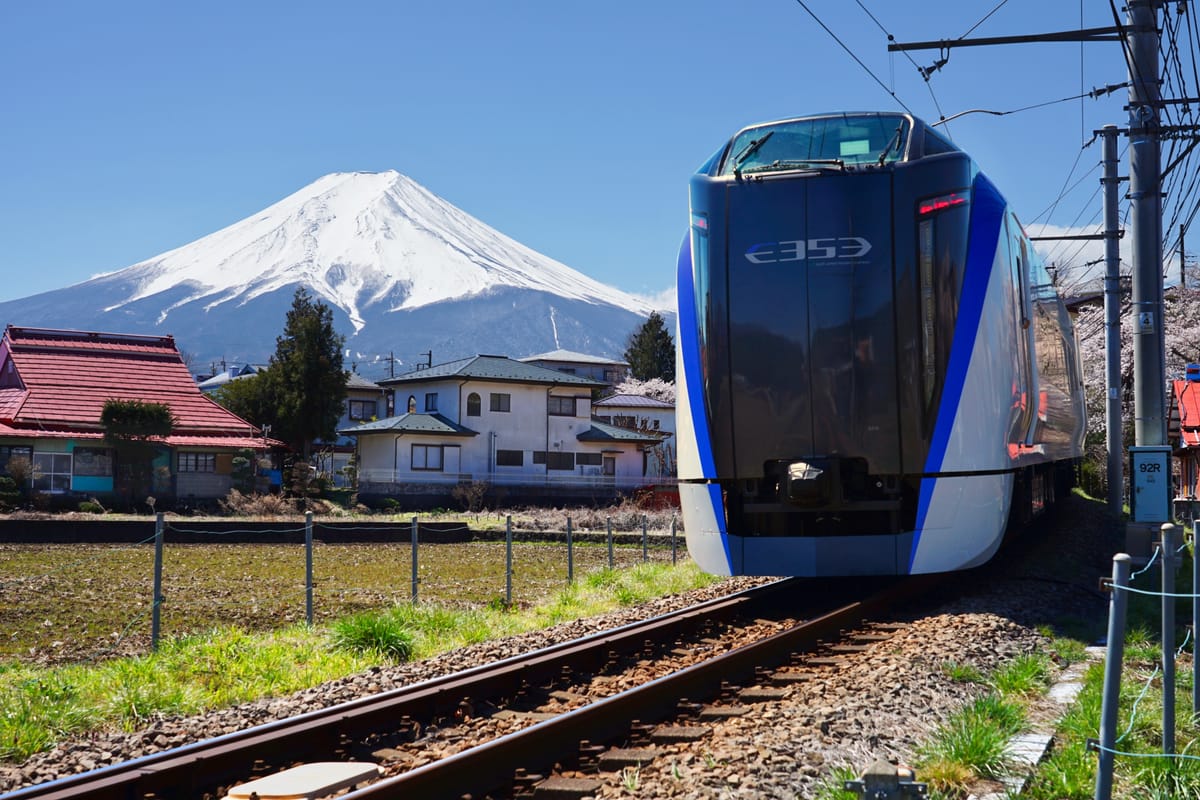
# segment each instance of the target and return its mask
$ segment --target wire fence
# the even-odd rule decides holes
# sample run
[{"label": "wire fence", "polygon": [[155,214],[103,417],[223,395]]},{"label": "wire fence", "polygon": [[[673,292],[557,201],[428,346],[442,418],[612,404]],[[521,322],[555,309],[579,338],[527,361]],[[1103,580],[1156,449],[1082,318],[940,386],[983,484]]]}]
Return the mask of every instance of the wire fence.
[{"label": "wire fence", "polygon": [[[1200,761],[1200,756],[1177,752],[1175,715],[1176,661],[1192,642],[1192,720],[1200,713],[1200,659],[1196,658],[1193,634],[1200,617],[1200,559],[1196,558],[1195,546],[1200,534],[1200,523],[1194,523],[1191,541],[1186,541],[1174,524],[1164,524],[1161,529],[1161,540],[1145,567],[1131,574],[1131,556],[1122,553],[1114,557],[1099,738],[1087,740],[1088,749],[1099,754],[1094,800],[1111,800],[1116,759],[1159,759]],[[1162,659],[1144,683],[1134,702],[1124,732],[1117,734],[1128,604],[1130,595],[1160,598],[1161,604],[1161,635]],[[1129,738],[1137,723],[1146,724],[1144,717],[1139,717],[1139,707],[1155,683],[1161,684],[1163,695],[1161,729],[1162,752],[1138,752],[1121,747]],[[1182,554],[1191,550],[1192,593],[1175,592],[1176,570]],[[1180,599],[1191,599],[1191,626],[1178,648],[1175,643],[1177,604]],[[1131,581],[1150,571],[1157,563],[1161,587],[1158,591],[1130,586]]]},{"label": "wire fence", "polygon": [[[0,659],[22,658],[46,663],[138,654],[157,647],[162,636],[182,636],[231,625],[262,631],[292,624],[314,624],[350,614],[406,603],[427,602],[455,606],[529,607],[565,586],[599,570],[627,568],[643,562],[675,563],[684,548],[673,521],[667,530],[650,530],[644,517],[640,532],[614,534],[611,522],[605,531],[579,532],[567,516],[560,531],[517,531],[509,519],[504,531],[478,531],[467,525],[427,525],[415,517],[405,524],[338,526],[334,536],[308,515],[303,523],[215,530],[166,522],[159,515],[147,537],[121,544],[0,545],[0,627],[10,635],[0,638]],[[387,534],[387,541],[342,542],[346,530]]]}]

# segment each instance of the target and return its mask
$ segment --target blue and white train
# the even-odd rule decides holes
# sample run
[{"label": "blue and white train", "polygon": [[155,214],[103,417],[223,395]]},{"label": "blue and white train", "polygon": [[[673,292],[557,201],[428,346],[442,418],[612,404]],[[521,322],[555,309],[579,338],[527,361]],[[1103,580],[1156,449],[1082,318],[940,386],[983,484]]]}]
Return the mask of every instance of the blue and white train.
[{"label": "blue and white train", "polygon": [[997,551],[1008,527],[1028,522],[1069,489],[1083,445],[1084,403],[1077,345],[1070,317],[1012,210],[971,158],[935,130],[908,114],[871,112],[822,114],[755,125],[738,132],[693,176],[690,189],[691,225],[678,262],[677,411],[679,488],[689,553],[711,573],[812,576],[917,574],[961,570],[984,563]]}]

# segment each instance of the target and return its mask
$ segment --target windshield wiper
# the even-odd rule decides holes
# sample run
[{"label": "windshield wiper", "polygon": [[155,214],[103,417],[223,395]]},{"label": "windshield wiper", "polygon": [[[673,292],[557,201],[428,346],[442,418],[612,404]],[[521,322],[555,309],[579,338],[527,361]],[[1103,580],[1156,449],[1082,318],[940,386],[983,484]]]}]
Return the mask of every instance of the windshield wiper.
[{"label": "windshield wiper", "polygon": [[888,154],[894,146],[899,147],[904,124],[902,121],[897,127],[892,137],[880,155],[878,161],[878,166],[882,167]]},{"label": "windshield wiper", "polygon": [[754,173],[786,169],[810,167],[825,168],[835,168],[840,171],[845,171],[845,162],[840,159],[804,159],[802,160],[777,160],[770,163],[753,167],[744,171],[748,173]]},{"label": "windshield wiper", "polygon": [[751,156],[760,149],[763,144],[773,135],[774,131],[769,131],[758,140],[753,140],[734,157],[735,174],[739,179],[741,174],[740,167]]}]

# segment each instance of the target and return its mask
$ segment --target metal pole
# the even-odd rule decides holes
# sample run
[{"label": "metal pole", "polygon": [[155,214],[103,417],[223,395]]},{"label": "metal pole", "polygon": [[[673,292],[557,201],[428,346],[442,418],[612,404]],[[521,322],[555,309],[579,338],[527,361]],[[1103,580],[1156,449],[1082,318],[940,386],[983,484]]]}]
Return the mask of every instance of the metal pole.
[{"label": "metal pole", "polygon": [[647,516],[643,515],[642,524],[642,546],[643,562],[649,561],[648,559]]},{"label": "metal pole", "polygon": [[1132,307],[1134,315],[1133,345],[1135,408],[1135,445],[1166,445],[1163,320],[1162,239],[1159,121],[1159,38],[1156,28],[1159,0],[1127,0],[1128,22],[1127,45],[1131,54],[1129,99],[1130,185],[1132,249]]},{"label": "metal pole", "polygon": [[1162,605],[1161,612],[1162,633],[1163,695],[1163,752],[1168,755],[1175,755],[1175,609],[1174,584],[1177,542],[1177,531],[1175,525],[1169,523],[1161,526],[1162,565],[1161,570]]},{"label": "metal pole", "polygon": [[306,578],[306,620],[309,627],[313,626],[313,515],[312,511],[307,511],[305,518]]},{"label": "metal pole", "polygon": [[1117,125],[1105,125],[1101,132],[1103,148],[1103,175],[1101,182],[1104,190],[1103,205],[1105,224],[1105,258],[1104,301],[1106,366],[1105,370],[1106,402],[1107,503],[1110,516],[1118,520],[1123,512],[1123,439],[1121,407],[1121,378],[1120,297],[1119,274],[1120,251],[1119,247],[1120,225]]},{"label": "metal pole", "polygon": [[1185,225],[1179,224],[1179,263],[1180,285],[1180,289],[1186,289],[1185,250],[1184,242],[1185,240]]},{"label": "metal pole", "polygon": [[677,523],[675,518],[673,517],[671,521],[671,526],[670,530],[671,534],[672,560],[672,564],[677,564]]},{"label": "metal pole", "polygon": [[566,535],[568,562],[568,583],[574,583],[573,573],[574,571],[573,560],[572,526],[570,517],[566,518]]},{"label": "metal pole", "polygon": [[1192,542],[1192,632],[1193,674],[1192,707],[1193,714],[1200,713],[1200,656],[1200,642],[1196,638],[1200,633],[1200,556],[1197,550],[1197,544],[1200,539],[1200,521],[1193,521]]},{"label": "metal pole", "polygon": [[412,553],[411,560],[412,564],[411,583],[411,601],[414,606],[418,603],[418,539],[419,531],[418,518],[414,516],[411,520],[411,541]]},{"label": "metal pole", "polygon": [[513,540],[511,516],[506,516],[506,608],[512,608],[512,591],[513,563],[512,552]]},{"label": "metal pole", "polygon": [[1114,556],[1103,688],[1102,711],[1099,736],[1099,760],[1096,778],[1094,800],[1111,800],[1114,759],[1113,749],[1116,743],[1121,671],[1123,659],[1127,594],[1125,590],[1129,582],[1131,559],[1128,554],[1121,553]]},{"label": "metal pole", "polygon": [[153,575],[152,614],[152,650],[157,652],[160,633],[160,610],[164,599],[162,595],[162,571],[164,527],[164,513],[158,512],[155,519],[155,551]]},{"label": "metal pole", "polygon": [[612,527],[611,517],[607,517],[607,535],[608,557],[608,564],[610,569],[614,568],[615,564],[614,559],[614,545]]}]

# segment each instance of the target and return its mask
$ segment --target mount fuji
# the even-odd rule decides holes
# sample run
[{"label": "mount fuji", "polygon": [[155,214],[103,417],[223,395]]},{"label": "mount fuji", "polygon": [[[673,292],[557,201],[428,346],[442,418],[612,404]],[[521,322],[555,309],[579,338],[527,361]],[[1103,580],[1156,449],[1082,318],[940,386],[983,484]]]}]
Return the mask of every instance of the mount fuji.
[{"label": "mount fuji", "polygon": [[338,173],[327,175],[260,212],[191,243],[126,268],[67,287],[0,304],[0,321],[14,325],[174,336],[181,349],[198,361],[265,362],[273,351],[296,287],[302,286],[333,310],[335,329],[346,338],[347,361],[363,365],[381,357],[411,366],[421,353],[432,352],[434,363],[483,352],[521,357],[558,348],[618,358],[630,335],[653,309],[649,303],[594,280],[511,239],[469,215],[396,171],[377,173]]}]

